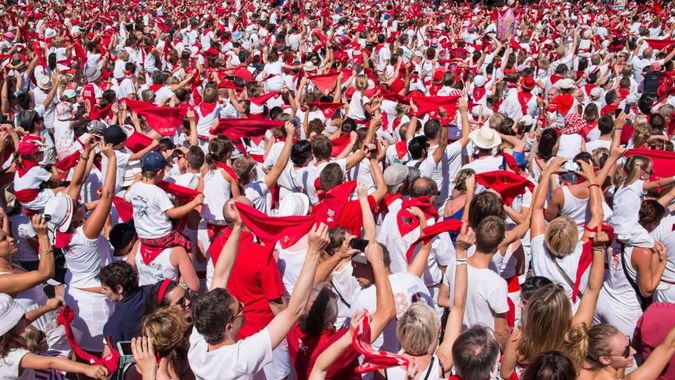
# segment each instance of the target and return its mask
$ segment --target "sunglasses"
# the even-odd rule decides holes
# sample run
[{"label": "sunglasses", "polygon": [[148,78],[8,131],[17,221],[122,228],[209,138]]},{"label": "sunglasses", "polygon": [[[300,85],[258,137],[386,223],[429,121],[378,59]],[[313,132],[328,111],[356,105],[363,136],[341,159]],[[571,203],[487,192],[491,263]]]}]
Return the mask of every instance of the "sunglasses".
[{"label": "sunglasses", "polygon": [[230,323],[233,323],[235,320],[243,315],[244,304],[240,302],[239,301],[238,308],[238,312],[231,318]]},{"label": "sunglasses", "polygon": [[620,354],[611,354],[607,356],[620,356],[627,359],[630,355],[631,347],[631,338],[628,336],[625,337],[628,339],[628,344]]}]

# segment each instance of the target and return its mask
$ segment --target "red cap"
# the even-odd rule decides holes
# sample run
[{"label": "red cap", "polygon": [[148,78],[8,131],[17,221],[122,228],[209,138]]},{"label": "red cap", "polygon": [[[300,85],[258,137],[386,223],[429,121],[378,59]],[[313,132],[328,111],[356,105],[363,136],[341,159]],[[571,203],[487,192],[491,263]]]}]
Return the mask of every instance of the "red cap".
[{"label": "red cap", "polygon": [[532,76],[525,76],[521,81],[521,85],[524,89],[531,90],[536,86],[536,83]]},{"label": "red cap", "polygon": [[24,139],[19,145],[17,151],[21,156],[28,156],[36,153],[40,151],[40,148],[34,140],[26,140]]}]

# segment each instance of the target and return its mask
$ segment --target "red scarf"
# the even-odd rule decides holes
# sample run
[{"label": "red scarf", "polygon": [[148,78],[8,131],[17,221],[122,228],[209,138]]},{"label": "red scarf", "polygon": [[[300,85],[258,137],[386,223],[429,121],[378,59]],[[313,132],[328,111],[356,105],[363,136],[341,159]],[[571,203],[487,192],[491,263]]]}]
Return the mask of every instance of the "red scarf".
[{"label": "red scarf", "polygon": [[499,193],[507,206],[511,205],[516,196],[524,194],[527,189],[533,190],[534,186],[528,179],[517,174],[507,171],[500,170],[477,174],[476,182]]},{"label": "red scarf", "polygon": [[548,107],[548,112],[558,112],[563,115],[567,114],[574,104],[574,99],[571,94],[565,93],[554,98]]},{"label": "red scarf", "polygon": [[150,127],[161,135],[165,137],[173,136],[181,125],[187,113],[187,108],[183,107],[159,107],[147,102],[128,100],[130,99],[123,99],[129,109],[143,116]]},{"label": "red scarf", "polygon": [[[592,264],[593,255],[592,251],[593,245],[593,239],[592,239],[583,244],[582,251],[579,260],[572,291],[572,299],[573,303],[577,301],[581,280],[584,274]],[[607,225],[603,224],[598,227],[598,231],[600,230],[605,231],[608,235],[610,243],[614,240],[614,232],[613,228]]]},{"label": "red scarf", "polygon": [[249,98],[249,101],[261,107],[270,99],[279,95],[280,95],[280,92],[276,91],[271,92],[258,97],[253,98]]},{"label": "red scarf", "polygon": [[63,326],[66,334],[66,338],[74,353],[81,359],[91,364],[104,366],[108,371],[111,374],[116,371],[120,358],[120,354],[112,345],[112,337],[109,336],[106,343],[110,351],[109,355],[103,358],[99,358],[86,352],[86,351],[81,348],[74,335],[70,325],[74,318],[74,312],[67,306],[63,306],[57,318],[57,322]]},{"label": "red scarf", "polygon": [[39,167],[39,163],[38,163],[34,161],[23,158],[20,163],[18,160],[15,165],[17,173],[20,178],[24,176],[28,171],[34,167]]},{"label": "red scarf", "polygon": [[331,140],[332,144],[331,158],[332,157],[336,157],[341,153],[343,152],[345,148],[349,145],[350,141],[350,134],[348,133],[342,133],[342,135],[336,138]]},{"label": "red scarf", "polygon": [[675,152],[672,152],[640,148],[638,149],[632,149],[626,152],[625,157],[637,155],[645,156],[651,160],[655,178],[665,178],[675,176]]},{"label": "red scarf", "polygon": [[407,208],[416,207],[420,208],[425,215],[426,220],[432,217],[436,220],[439,216],[436,207],[431,203],[428,196],[420,196],[403,201],[401,208],[397,214],[397,223],[400,235],[405,236],[419,226],[419,220],[407,210]]},{"label": "red scarf", "polygon": [[425,245],[432,240],[436,236],[442,233],[447,232],[459,232],[462,226],[462,222],[458,220],[454,219],[449,219],[444,221],[436,223],[423,229],[421,236],[417,240],[413,242],[409,248],[406,253],[406,258],[408,263],[411,262],[414,250],[417,245],[423,241]]},{"label": "red scarf", "polygon": [[133,219],[133,207],[131,203],[126,201],[123,197],[118,196],[114,196],[112,200],[114,206],[117,211],[118,215],[123,222],[127,222]]},{"label": "red scarf", "polygon": [[418,108],[417,117],[420,117],[428,113],[430,117],[437,118],[440,111],[440,107],[443,107],[446,111],[449,118],[454,118],[457,110],[457,102],[459,98],[459,95],[443,96],[425,96],[413,94],[410,100],[414,101]]},{"label": "red scarf", "polygon": [[321,196],[322,200],[313,208],[312,213],[315,215],[317,223],[322,222],[331,228],[337,226],[340,217],[346,205],[349,201],[349,197],[356,187],[356,181],[348,181],[333,188],[325,193]]},{"label": "red scarf", "polygon": [[528,103],[533,96],[533,94],[526,92],[522,91],[518,91],[520,92],[517,92],[517,99],[521,109],[523,115],[527,115],[528,114],[527,109],[528,111]]},{"label": "red scarf", "polygon": [[385,351],[377,350],[371,345],[371,333],[369,323],[369,316],[365,316],[362,320],[360,324],[356,326],[352,340],[353,347],[364,357],[363,363],[355,369],[357,373],[362,373],[369,372],[396,366],[408,366],[409,362],[407,358],[401,355]]},{"label": "red scarf", "polygon": [[152,139],[146,135],[138,131],[134,131],[126,140],[125,145],[129,150],[135,153],[139,152],[152,143]]},{"label": "red scarf", "polygon": [[338,73],[331,73],[327,74],[308,76],[308,78],[319,90],[324,95],[329,93],[335,88],[337,81]]},{"label": "red scarf", "polygon": [[307,235],[316,221],[316,215],[300,216],[274,217],[266,215],[262,213],[253,207],[237,202],[236,206],[245,225],[262,241],[271,248],[277,241],[285,249],[297,243],[303,236]]},{"label": "red scarf", "polygon": [[229,174],[233,181],[234,181],[235,185],[238,184],[238,177],[236,173],[230,166],[225,163],[221,162],[215,162],[215,166],[218,168],[222,169],[228,174]]}]

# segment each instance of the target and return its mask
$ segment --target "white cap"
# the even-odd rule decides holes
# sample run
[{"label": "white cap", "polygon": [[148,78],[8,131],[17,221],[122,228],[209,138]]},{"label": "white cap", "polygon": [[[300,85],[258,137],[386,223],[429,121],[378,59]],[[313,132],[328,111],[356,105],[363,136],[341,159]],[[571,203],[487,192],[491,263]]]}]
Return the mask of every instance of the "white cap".
[{"label": "white cap", "polygon": [[309,210],[309,199],[306,194],[300,193],[290,193],[283,198],[280,203],[278,211],[278,215],[283,217],[288,216],[306,216]]},{"label": "white cap", "polygon": [[53,38],[56,36],[56,32],[54,29],[50,28],[46,28],[44,34],[46,39],[47,38]]},{"label": "white cap", "polygon": [[424,57],[423,53],[417,50],[416,50],[413,55],[414,56],[424,58]]},{"label": "white cap", "polygon": [[474,86],[478,87],[482,87],[483,86],[487,83],[488,79],[488,78],[482,75],[478,75],[474,77],[473,82]]},{"label": "white cap", "polygon": [[520,120],[520,121],[522,124],[530,126],[534,124],[534,119],[530,114],[523,116]]},{"label": "white cap", "polygon": [[68,89],[63,92],[62,97],[66,99],[71,99],[76,98],[78,94],[77,91],[76,91],[72,89]]},{"label": "white cap", "polygon": [[603,93],[603,90],[597,86],[590,91],[590,96],[595,99],[597,99],[601,97]]},{"label": "white cap", "polygon": [[61,232],[66,232],[70,226],[71,221],[74,213],[74,203],[68,195],[62,194],[55,196],[49,200],[45,206],[43,214],[44,216],[49,218],[48,223],[56,228]]},{"label": "white cap", "polygon": [[556,83],[558,88],[563,89],[570,89],[574,87],[575,83],[572,79],[567,78],[561,80]]}]

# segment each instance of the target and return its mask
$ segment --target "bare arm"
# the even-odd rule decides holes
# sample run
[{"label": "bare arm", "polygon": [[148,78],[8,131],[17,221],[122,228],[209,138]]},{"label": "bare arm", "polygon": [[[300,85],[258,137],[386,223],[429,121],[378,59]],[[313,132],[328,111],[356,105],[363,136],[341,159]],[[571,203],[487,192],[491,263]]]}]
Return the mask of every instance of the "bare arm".
[{"label": "bare arm", "polygon": [[289,159],[295,133],[295,129],[294,125],[290,122],[286,122],[285,128],[286,130],[286,139],[282,150],[277,161],[268,174],[265,176],[264,181],[268,189],[272,187],[277,181],[287,164]]},{"label": "bare arm", "polygon": [[209,290],[220,288],[226,288],[236,257],[238,248],[239,241],[242,231],[242,223],[235,205],[231,204],[235,209],[236,215],[236,219],[231,233],[222,249],[219,257],[214,269],[213,279]]},{"label": "bare arm", "polygon": [[34,215],[31,219],[33,227],[36,232],[39,246],[39,265],[37,270],[21,273],[11,274],[7,274],[0,276],[0,292],[10,294],[14,294],[26,290],[43,283],[54,276],[55,264],[50,242],[47,233],[47,222],[39,215]]},{"label": "bare arm", "polygon": [[322,223],[318,226],[313,226],[309,234],[308,252],[304,263],[292,294],[288,303],[288,307],[275,316],[273,320],[266,327],[269,334],[273,350],[281,343],[297,320],[303,312],[311,290],[320,253],[328,242],[328,227]]},{"label": "bare arm", "polygon": [[626,380],[653,379],[657,378],[668,364],[670,360],[675,354],[675,327],[673,327],[662,343],[657,346],[644,363],[626,377]]},{"label": "bare arm", "polygon": [[116,168],[117,164],[116,156],[111,144],[104,145],[103,141],[100,142],[101,151],[107,158],[107,163],[106,174],[102,188],[101,196],[97,206],[91,214],[85,221],[83,227],[83,234],[89,239],[97,239],[100,235],[110,212],[115,189],[116,178],[117,172]]}]

